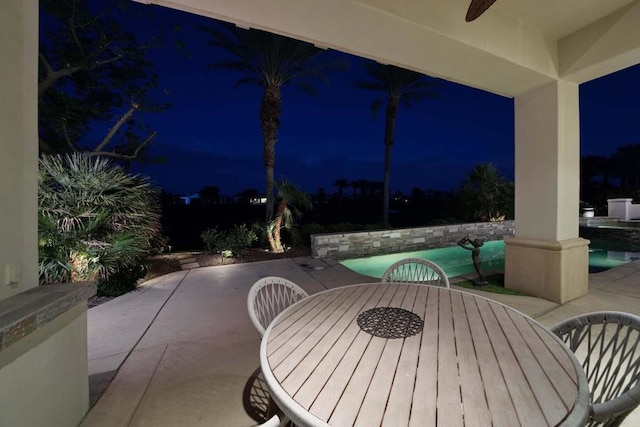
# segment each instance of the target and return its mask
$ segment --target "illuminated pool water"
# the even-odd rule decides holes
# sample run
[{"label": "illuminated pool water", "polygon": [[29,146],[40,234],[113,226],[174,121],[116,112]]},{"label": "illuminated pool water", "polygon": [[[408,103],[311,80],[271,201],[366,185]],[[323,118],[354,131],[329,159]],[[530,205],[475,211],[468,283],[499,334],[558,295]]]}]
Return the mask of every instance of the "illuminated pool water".
[{"label": "illuminated pool water", "polygon": [[[451,247],[376,256],[343,260],[341,264],[361,274],[377,278],[381,278],[384,272],[391,264],[405,258],[412,257],[429,259],[442,267],[449,277],[455,277],[460,275],[474,272],[471,256],[471,252],[458,246]],[[589,267],[591,273],[603,271],[618,266],[635,259],[640,259],[640,253],[624,251],[618,242],[611,242],[600,240],[592,240],[589,251]],[[504,240],[485,242],[481,249],[482,271],[504,270]]]}]

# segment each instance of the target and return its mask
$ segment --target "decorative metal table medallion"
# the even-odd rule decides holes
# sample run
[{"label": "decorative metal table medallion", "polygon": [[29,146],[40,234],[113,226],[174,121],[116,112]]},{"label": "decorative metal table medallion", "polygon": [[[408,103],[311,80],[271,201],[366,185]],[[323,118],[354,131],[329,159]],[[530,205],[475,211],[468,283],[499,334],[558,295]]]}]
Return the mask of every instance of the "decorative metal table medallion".
[{"label": "decorative metal table medallion", "polygon": [[385,338],[406,338],[417,334],[422,331],[424,324],[423,320],[416,314],[410,311],[401,308],[393,307],[378,307],[364,311],[357,316],[357,325],[364,331],[374,336]]}]

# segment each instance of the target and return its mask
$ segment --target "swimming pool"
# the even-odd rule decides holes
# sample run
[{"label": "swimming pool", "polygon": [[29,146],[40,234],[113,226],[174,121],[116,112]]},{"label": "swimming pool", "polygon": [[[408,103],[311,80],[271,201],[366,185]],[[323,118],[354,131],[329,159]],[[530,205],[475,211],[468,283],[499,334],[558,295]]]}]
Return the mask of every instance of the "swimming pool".
[{"label": "swimming pool", "polygon": [[[339,262],[348,268],[361,274],[377,278],[381,278],[386,269],[395,262],[408,257],[426,258],[441,266],[450,278],[465,274],[475,272],[469,251],[457,246],[451,247],[376,256],[343,260]],[[619,242],[612,242],[593,239],[589,248],[589,267],[590,273],[603,271],[618,266],[635,259],[640,259],[640,253],[624,251]],[[503,240],[485,242],[481,249],[482,271],[504,270],[504,258],[505,246]]]}]

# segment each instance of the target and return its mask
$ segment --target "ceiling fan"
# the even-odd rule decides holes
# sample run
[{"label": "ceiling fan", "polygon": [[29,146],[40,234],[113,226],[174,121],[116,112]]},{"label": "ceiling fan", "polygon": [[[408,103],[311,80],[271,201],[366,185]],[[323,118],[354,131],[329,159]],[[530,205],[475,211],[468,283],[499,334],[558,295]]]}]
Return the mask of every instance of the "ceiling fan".
[{"label": "ceiling fan", "polygon": [[496,0],[471,0],[465,19],[466,22],[470,22],[474,20],[484,13]]}]

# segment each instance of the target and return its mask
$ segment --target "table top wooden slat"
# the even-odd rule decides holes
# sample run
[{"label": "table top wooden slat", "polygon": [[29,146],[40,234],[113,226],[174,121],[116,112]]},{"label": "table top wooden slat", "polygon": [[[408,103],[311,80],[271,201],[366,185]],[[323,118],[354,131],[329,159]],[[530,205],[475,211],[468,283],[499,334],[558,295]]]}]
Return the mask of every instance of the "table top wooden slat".
[{"label": "table top wooden slat", "polygon": [[[312,349],[319,345],[320,340],[330,340],[334,342],[337,338],[340,331],[336,325],[342,325],[340,321],[353,304],[358,297],[360,293],[350,292],[341,293],[340,299],[333,304],[331,308],[319,313],[307,322],[305,328],[301,329],[285,344],[279,349],[279,354],[273,353],[274,363],[272,369],[277,376],[285,380],[288,379],[290,374],[293,370],[298,368],[299,364],[303,359],[307,359]],[[319,356],[315,350],[308,358],[313,358]],[[296,384],[294,377],[289,381],[290,385]],[[320,353],[326,351],[326,348],[319,348]],[[327,335],[330,330],[331,334]]]},{"label": "table top wooden slat", "polygon": [[[477,303],[478,300],[468,293],[462,295],[473,340],[483,384],[483,388],[491,416],[493,425],[498,426],[510,427],[519,425],[519,421],[498,362],[498,357],[491,343],[487,329]],[[491,385],[490,390],[486,390],[486,384]]]},{"label": "table top wooden slat", "polygon": [[438,324],[438,289],[434,287],[428,287],[426,306],[425,312],[415,312],[423,318],[425,326],[422,333],[421,341],[418,358],[419,363],[416,368],[416,381],[412,398],[413,406],[412,404],[411,415],[409,426],[413,427],[428,426],[432,426],[436,425],[436,405],[428,402],[436,402],[437,396],[437,386]]},{"label": "table top wooden slat", "polygon": [[571,381],[550,381],[560,399],[563,401],[565,408],[571,408],[575,403],[576,397],[574,391],[577,387],[577,379],[575,370],[567,372],[566,367],[553,355],[542,336],[549,336],[537,325],[533,324],[526,319],[516,315],[509,313],[512,318],[514,323],[524,336],[534,335],[536,336],[526,340],[538,362],[541,367],[544,367],[544,373],[549,380],[558,376],[567,376]]},{"label": "table top wooden slat", "polygon": [[[400,357],[405,340],[401,338],[389,339],[374,337],[373,340],[382,340],[386,341],[386,345],[373,378],[361,407],[354,425],[357,426],[368,427],[372,425],[381,425],[387,404],[398,368]],[[392,301],[391,306],[412,310],[417,292],[417,287],[407,287],[402,300],[400,300],[401,293],[398,294],[398,299]],[[412,375],[415,376],[415,367]],[[419,341],[418,336],[414,340]],[[409,337],[408,341],[414,337]]]},{"label": "table top wooden slat", "polygon": [[[410,413],[413,400],[408,397],[413,395],[416,378],[416,366],[418,366],[418,359],[422,335],[421,333],[404,339],[403,347],[386,408],[382,425],[386,427],[408,426]],[[425,286],[414,288],[415,297],[412,304],[407,304],[406,309],[419,314],[423,320],[426,309],[427,296],[430,288]]]},{"label": "table top wooden slat", "polygon": [[291,343],[291,338],[301,330],[306,327],[309,321],[319,314],[323,313],[334,301],[338,300],[345,290],[341,288],[340,292],[335,292],[323,294],[323,298],[318,297],[317,304],[314,298],[302,308],[298,309],[297,304],[293,306],[291,312],[288,310],[282,313],[283,317],[279,323],[274,326],[272,335],[270,332],[270,363],[276,366],[278,358],[282,358],[277,353],[285,350],[280,349],[285,345]]},{"label": "table top wooden slat", "polygon": [[573,380],[577,385],[578,381],[577,374],[574,367],[572,366],[571,361],[566,356],[563,352],[563,347],[557,345],[554,337],[544,332],[544,330],[536,329],[536,331],[539,336],[541,341],[545,343],[547,347],[549,352],[553,355],[563,368]]},{"label": "table top wooden slat", "polygon": [[[348,355],[358,360],[357,368],[351,377],[329,420],[329,424],[350,426],[354,425],[366,396],[370,389],[373,378],[385,348],[388,340],[371,337],[369,345],[362,354],[352,354]],[[383,304],[381,300],[380,306],[392,306],[402,301],[406,292],[407,286],[398,286],[396,291],[390,300]]]},{"label": "table top wooden slat", "polygon": [[451,305],[451,294],[446,291],[439,291],[439,303],[438,307],[439,317],[438,353],[437,357],[438,373],[437,408],[438,412],[437,425],[443,427],[449,427],[462,426],[463,422],[461,406],[461,401],[455,340],[456,339],[453,324]]},{"label": "table top wooden slat", "polygon": [[[578,386],[578,380],[575,370],[567,372],[566,368],[555,356],[549,347],[549,344],[553,345],[555,341],[546,342],[546,338],[553,338],[544,332],[540,327],[521,317],[512,315],[513,321],[517,328],[522,331],[529,331],[529,333],[537,335],[537,340],[531,339],[526,342],[531,346],[531,350],[537,359],[539,364],[544,367],[544,373],[556,391],[558,397],[564,404],[564,408],[571,408],[576,402],[576,397],[574,391]],[[565,381],[553,381],[560,376],[569,379]]]},{"label": "table top wooden slat", "polygon": [[[344,379],[344,385],[340,386],[339,381],[329,381],[330,377],[341,368],[341,362],[352,345],[361,353],[371,337],[367,334],[360,334],[360,328],[352,322],[341,335],[300,388],[295,394],[296,399],[305,409],[310,407],[312,411],[323,410],[318,407],[311,408],[320,393],[324,394],[318,402],[322,405],[331,407],[326,417],[327,419],[333,408],[330,404],[334,397],[336,402],[348,380],[343,373],[337,373],[338,377]],[[366,299],[361,307],[359,312],[378,306],[383,295],[390,288],[376,287],[370,287],[371,296]],[[338,387],[333,390],[330,386]],[[350,375],[351,371],[345,371]],[[370,294],[364,293],[365,297]],[[354,308],[358,305],[354,304]]]},{"label": "table top wooden slat", "polygon": [[[572,354],[544,328],[528,317],[496,302],[467,293],[425,285],[376,283],[358,285],[326,291],[293,305],[274,321],[265,334],[261,348],[261,364],[273,397],[285,412],[301,425],[362,426],[480,426],[557,425],[573,410],[573,417],[585,419],[589,411],[585,404],[574,407],[580,393],[582,403],[588,392],[584,375]],[[381,338],[361,330],[356,321],[359,314],[373,307],[397,307],[413,312],[425,321],[422,332],[406,338]]]},{"label": "table top wooden slat", "polygon": [[[538,360],[531,350],[531,346],[535,346],[539,349],[540,338],[532,329],[519,329],[515,324],[512,318],[504,307],[495,307],[494,312],[498,321],[501,325],[519,366],[535,397],[544,417],[550,425],[557,425],[564,417],[570,408],[566,406],[553,385],[551,378],[555,380],[560,376],[566,376],[566,372],[559,366],[555,364],[541,366]],[[568,384],[572,381],[560,381]]]},{"label": "table top wooden slat", "polygon": [[[354,321],[349,328],[357,331],[356,337],[339,362],[335,370],[321,390],[311,407],[310,412],[325,420],[329,420],[336,425],[346,425],[344,419],[354,420],[359,409],[385,344],[385,340],[377,340],[372,343],[372,336],[360,330],[359,326]],[[392,287],[380,287],[385,291],[378,303],[367,308],[372,308],[376,306],[388,306],[397,291]],[[337,409],[338,403],[342,403],[341,409]],[[367,363],[359,364],[363,358]],[[343,395],[350,399],[342,399]]]},{"label": "table top wooden slat", "polygon": [[491,419],[483,384],[470,326],[462,296],[460,293],[452,293],[451,298],[459,368],[461,396],[464,413],[464,422],[467,427],[483,426],[490,425]]},{"label": "table top wooden slat", "polygon": [[[296,366],[288,374],[284,369],[289,367],[285,365],[280,365],[273,371],[285,380],[282,381],[283,386],[291,393],[295,395],[304,383],[308,381],[316,381],[316,378],[311,376],[314,371],[357,317],[366,303],[375,293],[375,288],[369,288],[366,292],[360,293],[354,293],[348,296],[341,305],[345,309],[342,311],[336,310],[331,316],[327,318],[326,323],[330,323],[335,320],[331,327],[332,333],[323,335],[313,346],[314,350],[312,354],[298,356],[300,363]],[[304,346],[299,346],[287,359],[296,359],[295,352],[303,352],[306,350]],[[311,384],[312,388],[321,388],[324,383]]]},{"label": "table top wooden slat", "polygon": [[487,326],[492,332],[489,337],[495,352],[498,356],[499,364],[508,389],[519,419],[519,425],[531,425],[536,426],[545,425],[546,421],[541,409],[538,405],[536,398],[528,383],[524,377],[521,368],[518,363],[508,339],[504,334],[499,321],[496,317],[494,310],[503,311],[504,307],[491,304],[488,300],[478,300],[478,305],[484,321]]}]

